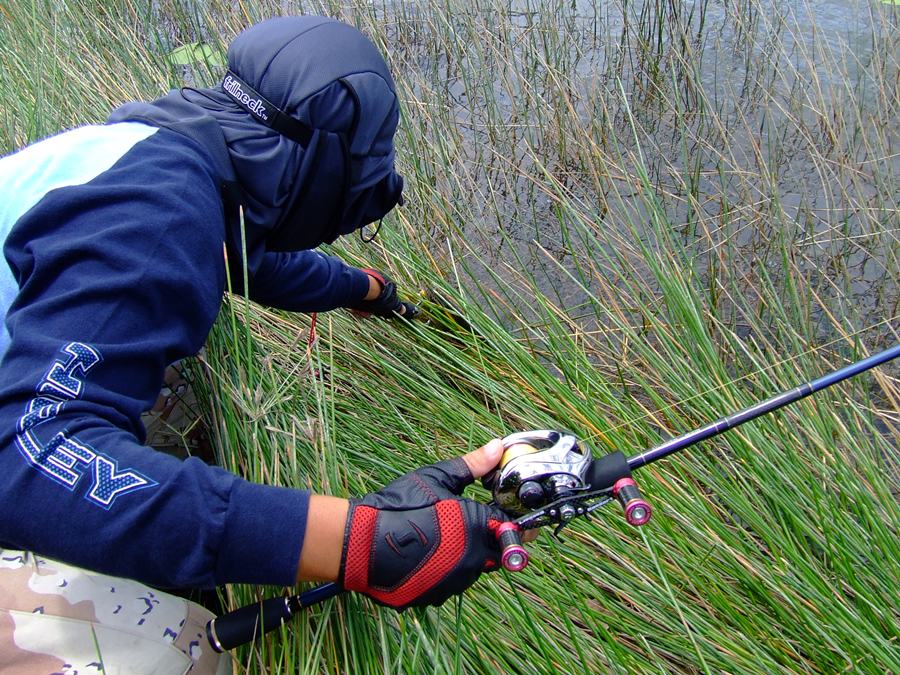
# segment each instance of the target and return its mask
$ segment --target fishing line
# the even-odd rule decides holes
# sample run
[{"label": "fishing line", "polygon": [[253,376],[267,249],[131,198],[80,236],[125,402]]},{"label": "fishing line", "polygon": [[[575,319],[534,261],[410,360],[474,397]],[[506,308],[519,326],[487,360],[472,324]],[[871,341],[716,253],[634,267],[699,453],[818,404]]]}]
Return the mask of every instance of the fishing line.
[{"label": "fishing line", "polygon": [[632,425],[637,422],[651,418],[691,401],[735,384],[806,356],[810,355],[886,324],[890,323],[900,318],[900,314],[870,325],[855,332],[843,335],[830,342],[786,358],[717,386],[640,416],[632,418],[610,428],[603,432],[599,432],[586,437],[586,440],[592,440],[603,437],[607,433],[617,431]]}]

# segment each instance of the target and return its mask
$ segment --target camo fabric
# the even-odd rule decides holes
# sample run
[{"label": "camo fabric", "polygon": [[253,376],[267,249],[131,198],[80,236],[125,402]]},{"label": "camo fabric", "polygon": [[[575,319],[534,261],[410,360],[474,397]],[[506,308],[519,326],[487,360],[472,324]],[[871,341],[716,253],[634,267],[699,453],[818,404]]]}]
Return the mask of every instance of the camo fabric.
[{"label": "camo fabric", "polygon": [[205,639],[205,625],[212,615],[209,611],[184,599],[153,589],[134,581],[94,573],[21,551],[0,549],[0,675],[26,675],[112,673],[223,675],[231,672],[230,656],[216,653]]}]

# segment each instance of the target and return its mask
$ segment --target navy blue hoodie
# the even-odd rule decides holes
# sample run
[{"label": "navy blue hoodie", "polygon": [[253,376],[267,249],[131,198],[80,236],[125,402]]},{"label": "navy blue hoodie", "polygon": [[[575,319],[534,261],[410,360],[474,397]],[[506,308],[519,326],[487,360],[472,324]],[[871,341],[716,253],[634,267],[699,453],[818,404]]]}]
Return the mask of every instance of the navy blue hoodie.
[{"label": "navy blue hoodie", "polygon": [[[180,460],[146,447],[140,416],[156,400],[166,365],[199,351],[220,308],[226,277],[225,248],[235,281],[243,278],[240,260],[247,259],[250,298],[300,312],[355,305],[369,288],[365,273],[307,248],[354,230],[394,206],[402,183],[393,168],[392,138],[397,125],[397,100],[382,57],[356,29],[327,19],[306,17],[269,20],[242,33],[229,50],[229,70],[262,96],[311,130],[302,144],[259,122],[220,87],[121,108],[106,125],[82,127],[39,142],[0,160],[0,234],[6,264],[0,264],[0,400],[0,544],[29,550],[80,566],[165,587],[206,587],[227,582],[293,584],[305,532],[308,492],[254,484],[196,459]],[[321,67],[317,42],[332,45],[328,65]],[[315,180],[317,170],[345,182]]]}]

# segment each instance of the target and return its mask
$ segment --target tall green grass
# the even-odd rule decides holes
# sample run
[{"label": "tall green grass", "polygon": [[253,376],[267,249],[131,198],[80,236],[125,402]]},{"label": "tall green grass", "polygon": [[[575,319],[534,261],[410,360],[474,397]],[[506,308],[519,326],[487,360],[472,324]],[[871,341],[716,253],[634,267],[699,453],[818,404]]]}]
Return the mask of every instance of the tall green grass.
[{"label": "tall green grass", "polygon": [[[621,448],[628,455],[898,341],[898,107],[898,17],[897,8],[879,3],[653,2],[574,3],[557,0],[348,3],[101,2],[0,3],[0,89],[7,150],[68,125],[102,120],[110,106],[186,83],[212,83],[219,72],[214,59],[184,67],[166,56],[182,45],[203,42],[218,51],[246,23],[282,11],[322,12],[358,24],[389,57],[404,103],[397,155],[409,197],[370,246],[349,238],[334,250],[350,262],[385,268],[424,309],[413,325],[357,320],[342,311],[318,316],[318,341],[307,351],[309,317],[270,311],[230,297],[196,369],[207,419],[224,465],[254,480],[341,495],[361,494],[418,465],[464,452],[495,436],[527,428],[566,427],[588,441],[597,455]],[[532,564],[522,574],[493,573],[447,607],[395,614],[352,594],[316,607],[269,639],[234,653],[238,669],[250,672],[892,672],[900,670],[900,547],[898,533],[900,398],[896,367],[885,367],[638,472],[655,519],[636,532],[613,509],[534,542]],[[230,587],[226,599],[237,606],[282,589]]]}]

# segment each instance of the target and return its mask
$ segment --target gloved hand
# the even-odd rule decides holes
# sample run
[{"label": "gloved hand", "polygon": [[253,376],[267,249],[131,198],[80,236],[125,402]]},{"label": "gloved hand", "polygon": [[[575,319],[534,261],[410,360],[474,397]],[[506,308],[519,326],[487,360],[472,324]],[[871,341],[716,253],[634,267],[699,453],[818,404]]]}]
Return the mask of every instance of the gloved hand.
[{"label": "gloved hand", "polygon": [[355,312],[367,316],[372,314],[387,318],[394,318],[398,316],[412,321],[419,312],[418,307],[411,303],[400,301],[397,295],[395,282],[389,277],[373,269],[363,269],[363,271],[378,282],[381,287],[381,292],[375,299],[362,301],[352,308]]},{"label": "gloved hand", "polygon": [[[382,489],[350,503],[338,581],[346,589],[364,593],[380,603],[401,610],[411,606],[440,605],[451,596],[462,592],[476,581],[482,572],[497,568],[500,554],[496,530],[507,517],[497,509],[459,496],[467,485],[473,483],[473,474],[462,457],[420,468],[394,481]],[[497,461],[503,448],[497,447]]]}]

